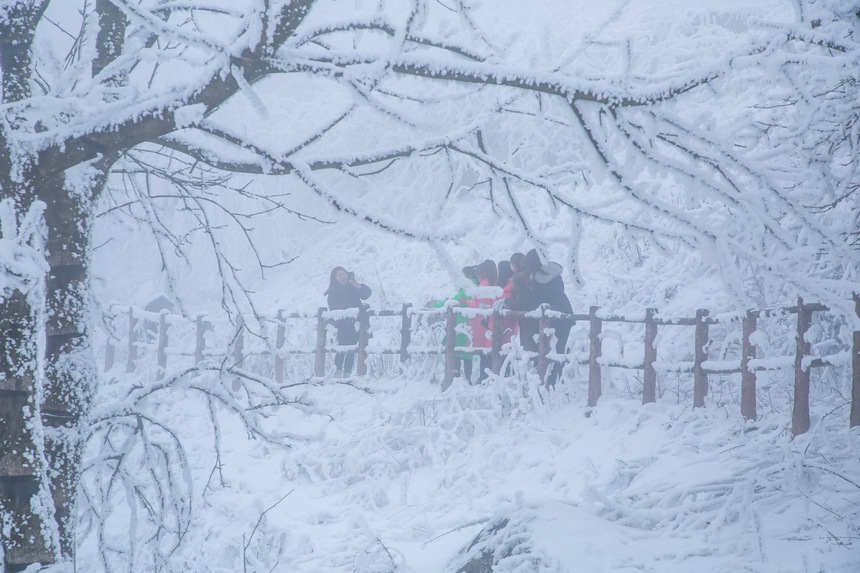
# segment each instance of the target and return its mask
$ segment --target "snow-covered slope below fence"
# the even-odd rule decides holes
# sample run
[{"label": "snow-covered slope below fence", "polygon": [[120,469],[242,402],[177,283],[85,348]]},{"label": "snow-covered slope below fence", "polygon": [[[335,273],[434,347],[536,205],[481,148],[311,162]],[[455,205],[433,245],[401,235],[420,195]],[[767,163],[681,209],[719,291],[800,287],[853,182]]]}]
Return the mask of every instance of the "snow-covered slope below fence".
[{"label": "snow-covered slope below fence", "polygon": [[416,573],[479,571],[482,552],[494,555],[497,571],[715,573],[743,571],[763,573],[854,573],[860,569],[857,528],[860,521],[860,433],[849,434],[843,420],[820,419],[815,431],[792,442],[783,414],[768,414],[757,424],[743,424],[736,415],[717,408],[698,409],[609,398],[592,411],[584,408],[581,380],[568,380],[563,390],[548,395],[538,391],[534,378],[491,380],[487,386],[454,385],[446,394],[425,380],[399,377],[391,380],[363,380],[352,385],[328,383],[307,389],[318,414],[275,413],[269,422],[312,438],[294,442],[289,450],[247,440],[243,431],[226,423],[222,429],[222,466],[213,471],[213,453],[202,443],[190,452],[198,478],[209,476],[207,489],[197,489],[196,518],[180,558],[170,569],[199,571],[368,572],[396,571]]}]

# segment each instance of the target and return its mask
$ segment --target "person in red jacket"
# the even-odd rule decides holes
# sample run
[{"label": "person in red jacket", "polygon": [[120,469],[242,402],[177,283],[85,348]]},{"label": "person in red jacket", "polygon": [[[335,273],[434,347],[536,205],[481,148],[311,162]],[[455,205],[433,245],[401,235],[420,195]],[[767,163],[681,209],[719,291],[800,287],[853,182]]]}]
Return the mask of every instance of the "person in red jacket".
[{"label": "person in red jacket", "polygon": [[[499,310],[505,308],[504,302],[510,299],[514,296],[515,288],[513,277],[515,273],[510,262],[505,260],[497,263],[498,275],[497,285],[502,288],[502,297],[495,302],[493,306]],[[518,332],[518,320],[514,317],[503,317],[503,335],[502,344],[507,344]],[[491,318],[489,326],[490,332],[493,332],[493,319]]]},{"label": "person in red jacket", "polygon": [[[338,266],[331,270],[329,287],[324,293],[327,297],[329,310],[360,308],[363,300],[369,298],[372,292],[368,286],[358,282],[353,274],[342,267]],[[354,345],[358,343],[358,333],[355,326],[356,320],[353,316],[334,320],[337,331],[337,342],[339,346]],[[354,361],[354,352],[337,352],[335,359],[336,372],[334,378],[347,378],[351,373]]]},{"label": "person in red jacket", "polygon": [[[472,341],[474,347],[488,349],[491,345],[489,317],[483,316],[470,317],[470,325],[472,329]],[[495,287],[497,282],[497,268],[495,262],[488,259],[476,266],[476,277],[478,281],[478,287]],[[472,308],[491,309],[496,298],[488,293],[481,293],[465,303]],[[482,353],[480,357],[480,371],[479,380],[483,380],[488,376],[486,371],[490,366],[490,359],[488,354]]]}]

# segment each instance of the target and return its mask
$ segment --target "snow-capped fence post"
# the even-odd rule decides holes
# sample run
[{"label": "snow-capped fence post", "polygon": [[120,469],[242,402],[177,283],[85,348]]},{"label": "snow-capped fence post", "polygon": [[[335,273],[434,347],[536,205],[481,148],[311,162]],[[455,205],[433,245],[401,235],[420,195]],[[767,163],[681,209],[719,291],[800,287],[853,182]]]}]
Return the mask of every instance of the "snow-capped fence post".
[{"label": "snow-capped fence post", "polygon": [[[849,421],[851,427],[860,426],[860,329],[856,329],[853,333],[852,364],[852,400]],[[853,298],[855,305],[855,313],[860,320],[860,294],[854,293]]]},{"label": "snow-capped fence post", "polygon": [[274,359],[274,376],[275,382],[279,385],[283,384],[283,357],[281,353],[285,343],[286,329],[286,318],[283,310],[278,310],[276,320],[276,333]]},{"label": "snow-capped fence post", "polygon": [[[236,333],[233,345],[233,367],[236,368],[240,365],[244,357],[244,321],[241,315],[238,318]],[[232,388],[234,392],[238,392],[241,388],[241,380],[237,375],[233,380]]]},{"label": "snow-capped fence post", "polygon": [[356,371],[357,375],[362,376],[366,374],[367,370],[367,363],[366,365],[367,354],[366,350],[369,338],[369,313],[366,306],[362,305],[358,311],[359,332],[358,333],[357,360]]},{"label": "snow-capped fence post", "polygon": [[602,392],[601,383],[601,374],[600,365],[598,361],[602,354],[601,334],[602,326],[602,322],[597,316],[598,306],[591,306],[589,310],[589,368],[588,391],[588,407],[595,407]]},{"label": "snow-capped fence post", "polygon": [[241,314],[238,319],[235,338],[233,348],[233,366],[236,367],[242,362],[244,349],[244,321]]},{"label": "snow-capped fence post", "polygon": [[492,317],[493,322],[491,346],[491,370],[496,375],[500,375],[503,360],[501,354],[502,342],[504,335],[504,319],[498,310],[494,310]]},{"label": "snow-capped fence post", "polygon": [[657,323],[655,319],[656,309],[652,308],[647,308],[645,316],[645,330],[643,372],[643,404],[656,402],[656,371],[654,365],[657,356],[656,349],[654,345],[657,333]]},{"label": "snow-capped fence post", "polygon": [[544,382],[549,365],[548,354],[550,350],[550,336],[547,331],[550,327],[550,320],[546,317],[547,304],[542,304],[540,308],[541,314],[538,330],[539,335],[538,340],[538,356],[537,367],[540,380]]},{"label": "snow-capped fence post", "polygon": [[106,347],[104,367],[105,372],[109,371],[113,367],[115,360],[115,349],[112,342],[109,337],[106,343]]},{"label": "snow-capped fence post", "polygon": [[199,368],[202,363],[204,358],[203,356],[205,348],[205,331],[213,326],[210,323],[204,320],[203,315],[197,317],[196,322],[195,360],[195,367]]},{"label": "snow-capped fence post", "polygon": [[695,335],[694,364],[694,394],[693,407],[703,407],[705,397],[708,392],[708,375],[702,365],[707,359],[708,333],[708,324],[705,320],[709,313],[707,309],[698,309],[696,314]]},{"label": "snow-capped fence post", "polygon": [[758,311],[747,311],[742,323],[741,388],[741,412],[744,419],[749,420],[757,420],[756,392],[757,376],[755,370],[750,367],[750,361],[756,358],[756,349],[751,339],[757,328]]},{"label": "snow-capped fence post", "polygon": [[322,314],[327,310],[323,307],[319,307],[317,314],[317,326],[316,330],[317,336],[315,350],[314,376],[321,377],[325,375],[326,334],[326,322]]},{"label": "snow-capped fence post", "polygon": [[404,303],[401,312],[401,339],[400,352],[399,352],[401,363],[406,362],[409,358],[408,348],[411,341],[411,318],[409,311],[411,304],[407,303]]},{"label": "snow-capped fence post", "polygon": [[811,324],[811,310],[805,306],[802,299],[798,297],[797,312],[797,338],[795,360],[795,381],[792,420],[792,435],[797,436],[808,431],[810,426],[809,399],[810,369],[803,366],[803,358],[809,354],[811,346],[806,339],[806,334]]},{"label": "snow-capped fence post", "polygon": [[444,377],[442,385],[442,390],[446,390],[452,383],[454,378],[456,358],[454,353],[456,337],[454,312],[452,306],[446,307],[446,321],[445,330],[446,334],[445,343],[445,354]]},{"label": "snow-capped fence post", "polygon": [[126,372],[130,373],[135,370],[137,355],[137,320],[134,316],[134,308],[129,306],[128,333],[128,352],[127,357]]},{"label": "snow-capped fence post", "polygon": [[168,333],[167,335],[168,326],[166,318],[167,314],[167,310],[162,310],[160,314],[159,323],[159,335],[157,351],[157,361],[156,380],[163,380],[166,371],[167,359],[166,348],[168,344]]}]

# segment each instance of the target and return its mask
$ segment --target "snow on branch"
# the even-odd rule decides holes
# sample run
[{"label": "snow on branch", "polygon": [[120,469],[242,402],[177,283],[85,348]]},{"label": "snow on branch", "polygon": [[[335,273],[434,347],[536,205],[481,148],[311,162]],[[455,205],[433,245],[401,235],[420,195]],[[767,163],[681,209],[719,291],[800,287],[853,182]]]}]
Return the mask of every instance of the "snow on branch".
[{"label": "snow on branch", "polygon": [[11,198],[0,200],[0,282],[0,292],[5,292],[8,288],[27,290],[31,284],[40,282],[50,268],[44,256],[43,243],[46,232],[42,216],[47,205],[40,201],[35,201],[20,218],[15,203]]}]

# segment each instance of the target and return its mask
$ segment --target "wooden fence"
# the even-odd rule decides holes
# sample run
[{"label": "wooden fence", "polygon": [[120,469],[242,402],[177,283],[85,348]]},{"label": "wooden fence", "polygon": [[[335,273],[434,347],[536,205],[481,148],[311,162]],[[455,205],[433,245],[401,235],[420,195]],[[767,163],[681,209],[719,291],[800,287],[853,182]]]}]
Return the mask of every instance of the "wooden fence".
[{"label": "wooden fence", "polygon": [[[332,311],[320,308],[314,317],[304,314],[279,312],[275,320],[274,375],[276,382],[283,383],[285,357],[290,354],[314,355],[314,376],[325,377],[327,353],[352,351],[356,353],[356,374],[361,376],[367,373],[368,342],[372,336],[370,325],[371,317],[400,317],[399,345],[375,348],[374,353],[396,355],[404,363],[414,354],[444,355],[443,390],[454,381],[457,354],[489,355],[492,372],[500,375],[505,357],[512,349],[502,346],[502,316],[538,321],[538,351],[531,354],[541,380],[552,362],[575,362],[588,368],[588,406],[595,407],[602,392],[602,367],[642,370],[642,403],[656,402],[657,385],[657,348],[655,343],[659,330],[683,326],[694,328],[692,363],[668,364],[672,372],[693,374],[693,407],[703,407],[709,385],[709,375],[739,373],[741,377],[740,413],[747,420],[757,419],[756,403],[757,372],[784,369],[786,365],[773,363],[775,358],[757,358],[754,340],[760,318],[796,315],[796,343],[793,356],[794,376],[792,423],[793,435],[803,434],[810,429],[809,397],[811,368],[851,363],[852,391],[849,421],[851,427],[860,425],[860,331],[854,330],[851,348],[829,356],[811,356],[807,334],[811,326],[813,313],[828,311],[826,306],[798,301],[797,305],[788,308],[757,310],[711,317],[707,309],[698,310],[695,317],[666,319],[659,316],[656,309],[647,309],[643,316],[623,316],[604,313],[592,306],[587,314],[563,314],[542,308],[528,313],[477,309],[450,306],[440,309],[414,309],[406,303],[399,311],[388,310],[374,311],[366,308]],[[156,314],[129,308],[126,372],[135,370],[140,342],[140,320],[148,321],[152,329],[157,323],[157,379],[163,377],[167,367],[168,332],[171,325],[185,319],[164,312]],[[613,323],[644,324],[644,349],[641,363],[613,361],[603,356],[604,325]],[[552,352],[550,321],[588,324],[588,359],[574,359],[568,353],[559,355]],[[491,348],[455,347],[457,314],[471,316],[493,316],[494,329]],[[741,323],[741,357],[734,361],[713,361],[708,358],[709,329],[712,325]],[[422,315],[444,320],[445,344],[417,346],[411,343],[416,329],[413,318]],[[353,346],[336,346],[329,343],[327,327],[334,318],[353,317],[358,321],[358,343]],[[314,346],[285,348],[285,335],[290,322],[297,319],[316,320]],[[205,333],[214,327],[200,316],[195,322],[196,340],[194,364],[201,364],[206,356]],[[240,364],[245,358],[245,327],[240,323],[233,337],[233,364]],[[105,369],[114,367],[115,349],[109,340],[106,351]],[[855,310],[860,318],[860,298],[855,296]]]}]

